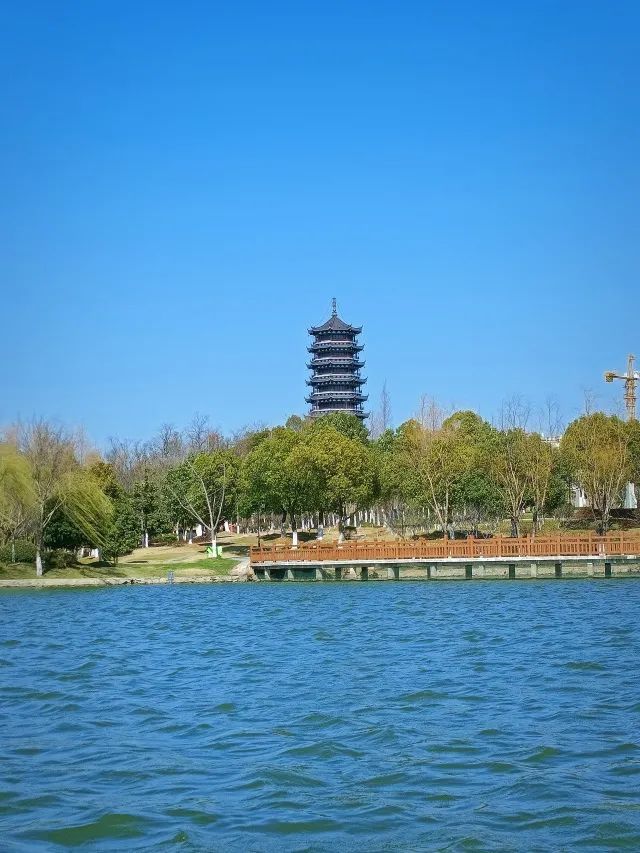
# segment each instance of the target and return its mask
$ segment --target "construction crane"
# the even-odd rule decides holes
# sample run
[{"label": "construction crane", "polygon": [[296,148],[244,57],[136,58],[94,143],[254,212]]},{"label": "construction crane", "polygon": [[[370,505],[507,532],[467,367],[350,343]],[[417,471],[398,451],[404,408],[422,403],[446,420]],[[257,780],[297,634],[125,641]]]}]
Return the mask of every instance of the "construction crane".
[{"label": "construction crane", "polygon": [[609,383],[617,379],[624,380],[625,384],[624,400],[627,413],[627,418],[630,422],[636,419],[636,385],[640,380],[640,373],[634,370],[634,365],[635,355],[629,354],[628,359],[627,373],[621,374],[611,371],[607,371],[604,375],[605,381]]}]

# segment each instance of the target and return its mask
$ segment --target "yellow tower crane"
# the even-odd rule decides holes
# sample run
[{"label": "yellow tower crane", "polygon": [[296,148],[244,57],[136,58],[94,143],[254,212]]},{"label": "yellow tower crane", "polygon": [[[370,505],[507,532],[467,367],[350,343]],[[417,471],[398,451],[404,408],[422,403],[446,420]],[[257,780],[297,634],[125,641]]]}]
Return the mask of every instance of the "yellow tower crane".
[{"label": "yellow tower crane", "polygon": [[621,374],[611,371],[605,372],[604,377],[606,382],[612,382],[616,379],[624,380],[625,384],[624,398],[628,421],[636,420],[636,385],[640,380],[640,373],[634,370],[634,355],[630,354],[628,360],[627,373]]}]

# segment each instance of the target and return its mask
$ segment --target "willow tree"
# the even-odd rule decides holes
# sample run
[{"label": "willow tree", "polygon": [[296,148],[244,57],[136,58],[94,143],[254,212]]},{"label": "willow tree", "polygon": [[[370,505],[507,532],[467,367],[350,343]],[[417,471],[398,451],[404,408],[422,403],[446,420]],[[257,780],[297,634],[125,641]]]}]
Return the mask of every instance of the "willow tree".
[{"label": "willow tree", "polygon": [[16,447],[8,442],[0,443],[0,535],[3,541],[11,540],[12,546],[12,553],[15,561],[15,539],[26,531],[35,500],[35,493],[27,460],[18,452]]},{"label": "willow tree", "polygon": [[82,468],[78,459],[78,440],[66,430],[41,420],[18,429],[18,448],[27,463],[34,496],[29,515],[29,524],[32,530],[36,549],[36,573],[39,578],[43,573],[43,542],[46,529],[57,512],[63,509],[67,517],[87,536],[88,540],[101,544],[104,530],[112,511],[111,503],[92,476]]}]

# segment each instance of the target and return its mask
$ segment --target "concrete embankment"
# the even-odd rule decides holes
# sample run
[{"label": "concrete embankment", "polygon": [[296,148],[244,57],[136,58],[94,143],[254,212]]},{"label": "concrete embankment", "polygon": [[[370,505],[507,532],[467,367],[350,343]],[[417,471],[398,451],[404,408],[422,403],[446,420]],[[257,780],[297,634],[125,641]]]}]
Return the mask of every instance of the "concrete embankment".
[{"label": "concrete embankment", "polygon": [[635,556],[611,558],[525,558],[470,560],[448,559],[436,561],[407,560],[403,561],[382,561],[297,563],[290,562],[254,564],[255,573],[259,581],[342,581],[355,580],[366,581],[389,580],[454,580],[509,579],[513,580],[557,578],[595,578],[640,577],[640,558]]},{"label": "concrete embankment", "polygon": [[158,577],[130,577],[94,578],[90,577],[76,578],[49,578],[45,577],[41,578],[15,579],[0,579],[0,588],[56,588],[97,587],[131,585],[154,585],[171,583],[180,584],[188,584],[230,582],[237,581],[237,578],[212,576],[177,576],[170,582],[166,576]]}]

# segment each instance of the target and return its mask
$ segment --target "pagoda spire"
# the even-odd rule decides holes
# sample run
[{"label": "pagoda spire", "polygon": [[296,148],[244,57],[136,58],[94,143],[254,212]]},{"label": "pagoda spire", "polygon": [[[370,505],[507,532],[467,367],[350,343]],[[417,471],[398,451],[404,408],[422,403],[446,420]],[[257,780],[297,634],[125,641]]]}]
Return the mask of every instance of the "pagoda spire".
[{"label": "pagoda spire", "polygon": [[332,315],[333,317],[337,316],[337,304],[336,299],[334,296],[332,299]]}]

